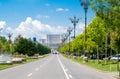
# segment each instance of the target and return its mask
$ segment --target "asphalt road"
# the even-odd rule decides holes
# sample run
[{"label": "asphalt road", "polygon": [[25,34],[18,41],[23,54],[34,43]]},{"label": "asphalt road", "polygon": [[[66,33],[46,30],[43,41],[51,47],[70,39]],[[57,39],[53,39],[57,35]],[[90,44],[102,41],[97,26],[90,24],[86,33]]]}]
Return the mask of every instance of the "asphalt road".
[{"label": "asphalt road", "polygon": [[3,70],[0,71],[0,79],[114,79],[113,77],[107,74],[94,69],[90,68],[86,66],[81,65],[72,61],[67,59],[60,55],[51,55],[47,57],[34,62],[33,62],[26,64],[11,68]]}]

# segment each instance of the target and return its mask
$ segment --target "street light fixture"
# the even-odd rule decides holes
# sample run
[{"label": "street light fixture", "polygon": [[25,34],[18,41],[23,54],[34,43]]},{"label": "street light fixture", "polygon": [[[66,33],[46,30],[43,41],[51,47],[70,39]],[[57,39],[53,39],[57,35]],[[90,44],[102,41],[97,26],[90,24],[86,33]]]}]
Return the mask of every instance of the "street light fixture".
[{"label": "street light fixture", "polygon": [[75,33],[76,27],[76,25],[79,21],[80,20],[75,17],[77,16],[74,16],[73,20],[71,17],[70,20],[74,27],[74,37],[75,39],[75,35],[76,31]]},{"label": "street light fixture", "polygon": [[81,6],[84,6],[85,16],[85,34],[84,38],[85,44],[84,50],[84,54],[86,54],[86,46],[87,48],[86,44],[87,36],[86,38],[87,29],[86,31],[87,21],[87,12],[89,4],[89,0],[80,0]]},{"label": "street light fixture", "polygon": [[9,42],[11,40],[12,34],[13,33],[8,33]]}]

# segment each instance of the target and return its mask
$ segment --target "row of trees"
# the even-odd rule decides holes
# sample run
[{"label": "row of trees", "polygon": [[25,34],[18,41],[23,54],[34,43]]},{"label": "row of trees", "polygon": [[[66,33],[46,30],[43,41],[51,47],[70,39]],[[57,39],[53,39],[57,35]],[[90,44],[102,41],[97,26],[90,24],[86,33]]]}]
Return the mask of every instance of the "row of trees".
[{"label": "row of trees", "polygon": [[15,44],[14,42],[13,44],[11,40],[7,41],[5,37],[0,37],[0,51],[3,52],[11,52],[13,54],[17,53],[18,54],[22,54],[30,56],[33,56],[35,54],[43,55],[44,54],[50,53],[50,49],[48,47],[41,45],[43,44],[33,42],[32,40],[24,38],[20,36],[18,36],[15,42]]},{"label": "row of trees", "polygon": [[94,12],[95,10],[96,16],[88,26],[87,29],[87,33],[86,35],[87,39],[86,43],[84,41],[84,35],[85,37],[84,33],[80,34],[69,44],[65,44],[60,47],[60,51],[65,53],[68,52],[69,48],[69,45],[70,45],[70,50],[71,48],[70,52],[77,52],[83,54],[84,52],[84,46],[86,45],[87,47],[87,51],[85,51],[89,54],[97,54],[95,55],[101,54],[105,54],[103,55],[108,56],[112,54],[120,52],[120,30],[119,32],[120,28],[120,4],[119,0],[91,0],[91,6],[93,10]]}]

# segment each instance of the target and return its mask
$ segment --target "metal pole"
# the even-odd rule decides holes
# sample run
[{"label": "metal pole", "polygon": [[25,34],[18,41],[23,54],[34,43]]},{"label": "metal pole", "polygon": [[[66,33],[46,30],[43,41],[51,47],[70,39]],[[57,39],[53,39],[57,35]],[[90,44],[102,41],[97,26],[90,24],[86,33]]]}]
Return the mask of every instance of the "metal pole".
[{"label": "metal pole", "polygon": [[87,24],[87,13],[89,2],[88,0],[80,0],[81,6],[84,6],[85,16],[85,31],[84,42],[85,46],[84,47],[84,55],[86,55],[87,46],[86,45],[87,38],[86,34],[87,32],[86,28]]},{"label": "metal pole", "polygon": [[85,9],[85,35],[84,39],[85,43],[84,53],[86,56],[86,40],[87,40],[86,36],[87,30],[86,31],[87,21],[87,9]]},{"label": "metal pole", "polygon": [[76,26],[74,24],[74,40],[76,36],[75,35],[75,28]]},{"label": "metal pole", "polygon": [[76,17],[74,17],[74,38],[75,40],[75,35],[76,31],[75,33],[76,25]]},{"label": "metal pole", "polygon": [[73,20],[72,18],[70,18],[71,22],[72,24],[73,22],[74,30],[74,39],[76,36],[76,24],[78,23],[79,19],[78,19],[74,16]]},{"label": "metal pole", "polygon": [[[74,15],[74,18],[72,19],[70,18],[72,24],[73,22],[74,30],[74,40],[76,36],[76,24],[78,23],[79,19],[77,19]],[[74,52],[75,54],[75,49]]]}]

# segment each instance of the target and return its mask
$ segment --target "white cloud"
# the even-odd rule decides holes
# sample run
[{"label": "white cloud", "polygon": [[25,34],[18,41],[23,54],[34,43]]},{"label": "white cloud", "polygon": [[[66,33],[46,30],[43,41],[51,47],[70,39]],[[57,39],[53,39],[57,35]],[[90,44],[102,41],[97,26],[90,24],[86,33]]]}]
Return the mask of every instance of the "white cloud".
[{"label": "white cloud", "polygon": [[12,35],[13,38],[19,35],[20,34],[24,37],[30,38],[34,37],[41,38],[46,38],[46,34],[61,34],[65,33],[66,30],[64,28],[66,27],[59,26],[55,27],[49,26],[51,25],[41,23],[39,20],[34,20],[30,17],[27,17],[25,21],[21,22],[19,26],[17,28],[13,29],[10,27],[9,26],[6,30],[8,31],[8,29],[10,33],[13,33],[13,37]]},{"label": "white cloud", "polygon": [[[25,21],[21,22],[19,26],[18,24],[18,27],[14,29],[10,27],[9,26],[6,30],[6,32],[11,33],[13,33],[12,38],[13,39],[20,34],[24,37],[28,38],[37,37],[38,39],[41,38],[46,38],[46,35],[49,34],[62,34],[67,33],[67,27],[59,26],[54,27],[47,24],[44,24],[42,23],[38,20],[33,20],[31,17],[27,17]],[[83,23],[79,23],[76,27],[76,35],[77,35],[83,32],[84,30],[84,24]],[[73,32],[72,33],[73,35]]]},{"label": "white cloud", "polygon": [[7,27],[6,30],[7,34],[8,33],[12,32],[13,29],[11,27]]},{"label": "white cloud", "polygon": [[78,23],[78,25],[76,27],[76,33],[79,34],[83,33],[84,32],[85,24],[83,23]]},{"label": "white cloud", "polygon": [[0,21],[0,29],[5,27],[6,23],[5,21]]},{"label": "white cloud", "polygon": [[65,12],[70,10],[66,8],[57,8],[56,10],[57,12],[61,12],[64,11]]}]

